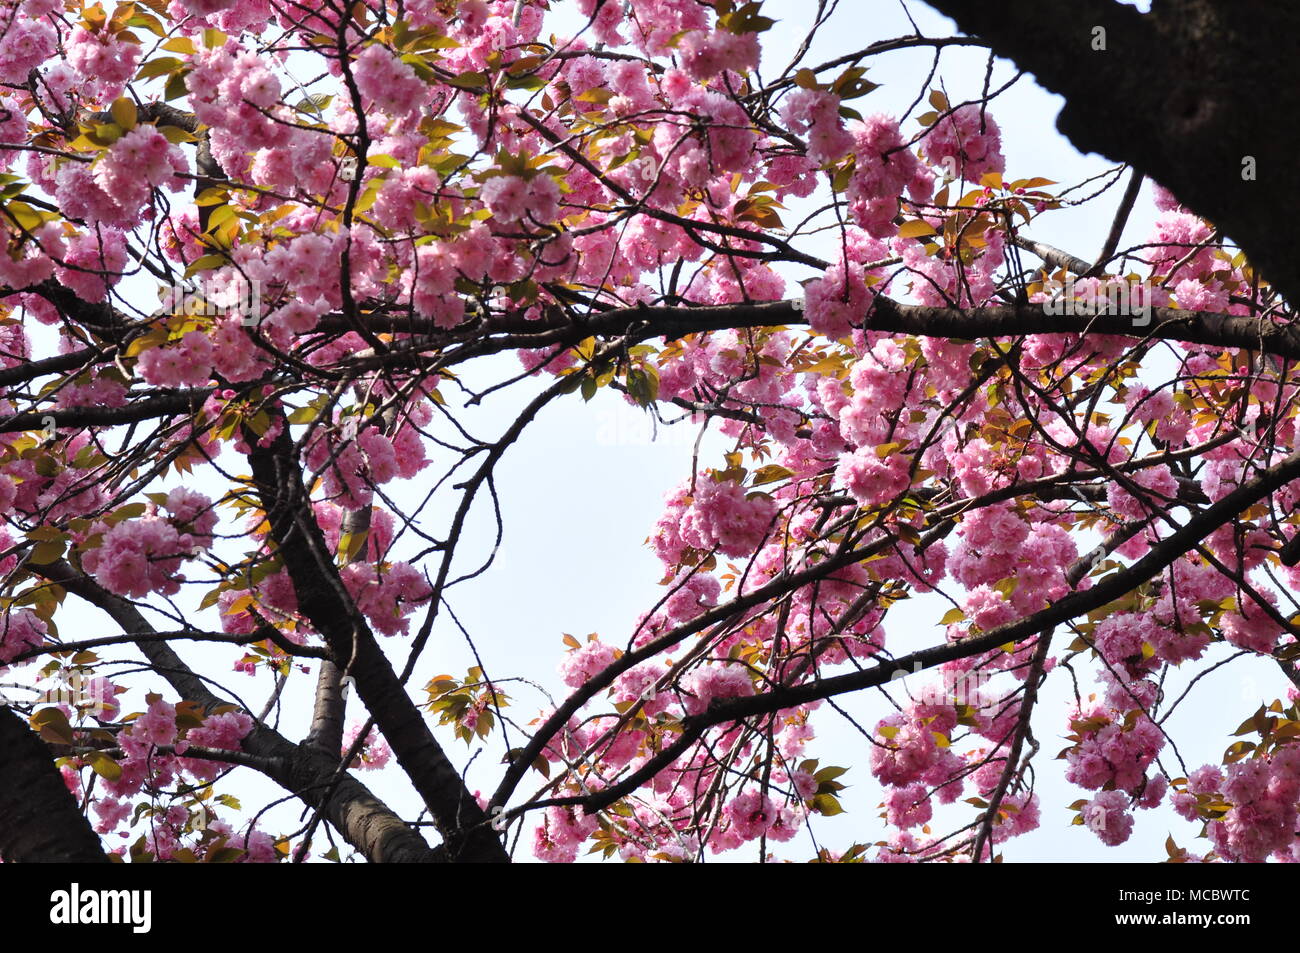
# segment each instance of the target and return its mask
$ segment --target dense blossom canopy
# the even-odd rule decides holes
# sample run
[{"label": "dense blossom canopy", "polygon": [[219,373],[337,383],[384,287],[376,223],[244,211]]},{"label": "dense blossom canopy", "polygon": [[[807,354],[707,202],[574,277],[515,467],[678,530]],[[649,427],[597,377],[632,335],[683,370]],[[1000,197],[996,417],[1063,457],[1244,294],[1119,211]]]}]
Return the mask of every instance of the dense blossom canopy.
[{"label": "dense blossom canopy", "polygon": [[[1063,205],[1107,200],[1123,169],[1081,187],[1061,188],[1004,153],[995,89],[919,90],[907,116],[872,111],[865,62],[976,39],[886,38],[829,64],[769,62],[763,43],[774,24],[758,3],[690,0],[140,0],[116,4],[0,0],[0,573],[4,574],[0,680],[39,676],[67,694],[11,699],[48,744],[76,804],[52,821],[87,815],[106,847],[135,860],[274,860],[325,854],[321,824],[369,859],[504,859],[517,833],[538,859],[693,860],[753,843],[784,858],[811,854],[786,842],[841,806],[842,775],[814,735],[840,696],[909,676],[895,713],[866,725],[855,781],[882,789],[880,829],[812,851],[820,860],[987,860],[1041,819],[1029,763],[1044,739],[1069,735],[1057,767],[1080,792],[1076,820],[1112,846],[1128,839],[1142,811],[1166,804],[1190,823],[1169,845],[1175,859],[1300,860],[1296,565],[1296,348],[1266,349],[1259,328],[1291,320],[1288,306],[1215,227],[1160,188],[1155,229],[1141,247],[1116,247],[1142,178],[1134,174],[1105,251],[1086,262],[1029,237]],[[495,665],[406,685],[454,584],[483,570],[456,554],[519,435],[548,402],[589,400],[604,387],[644,412],[720,435],[729,449],[700,457],[645,523],[664,574],[662,597],[624,630],[556,646],[567,696],[539,702]],[[1270,660],[1279,678],[1244,723],[1219,764],[1183,764],[1164,728],[1166,675],[1230,653]],[[456,408],[482,396],[460,378],[471,361],[523,399],[514,425],[487,442],[459,427]],[[240,809],[238,777],[261,771],[313,809],[305,828],[279,830]],[[391,763],[406,774],[443,840],[434,850],[358,779]],[[271,715],[284,684],[314,675],[318,687],[305,743],[288,741]],[[496,790],[471,791],[442,745],[460,737],[496,751]],[[924,595],[939,635],[891,625],[891,606]],[[120,631],[56,628],[76,601],[101,608]],[[1069,711],[1034,710],[1040,683],[1074,678]],[[200,642],[221,645],[223,669],[184,660]],[[263,708],[252,694],[232,669],[275,686]],[[343,710],[351,686],[366,712],[350,724]],[[1100,305],[1122,287],[1129,311]]]}]

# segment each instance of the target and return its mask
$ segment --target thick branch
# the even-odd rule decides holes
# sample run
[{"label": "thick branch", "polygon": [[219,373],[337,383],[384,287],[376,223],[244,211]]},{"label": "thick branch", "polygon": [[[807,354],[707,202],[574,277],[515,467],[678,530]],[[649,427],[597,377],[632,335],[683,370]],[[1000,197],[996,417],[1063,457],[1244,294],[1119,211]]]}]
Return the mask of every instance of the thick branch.
[{"label": "thick branch", "polygon": [[108,859],[97,836],[65,785],[47,747],[16,713],[6,706],[0,706],[0,858],[7,862],[50,862],[107,863]]},{"label": "thick branch", "polygon": [[[326,641],[345,670],[354,677],[358,692],[409,778],[429,808],[444,840],[448,858],[457,861],[507,861],[508,855],[457,770],[445,754],[369,630],[347,598],[319,527],[313,519],[286,425],[269,447],[255,446],[249,457],[258,494],[268,515],[270,532],[292,581],[299,607]],[[256,435],[248,436],[250,446],[257,443]]]},{"label": "thick branch", "polygon": [[[1049,314],[1041,304],[959,309],[908,304],[879,297],[864,324],[874,331],[965,340],[987,337],[1013,337],[1030,334],[1101,334],[1177,341],[1215,348],[1240,348],[1300,360],[1300,329],[1252,317],[1154,307],[1144,314]],[[533,321],[511,314],[496,316],[483,323],[474,342],[444,356],[441,365],[512,349],[574,344],[588,336],[629,335],[629,344],[661,337],[673,339],[694,333],[752,327],[804,325],[808,322],[800,301],[770,302],[697,307],[618,308],[591,315],[579,324],[560,316]],[[422,333],[404,350],[396,346],[390,355],[357,355],[354,367],[393,366],[405,361],[427,368],[424,352],[442,349],[456,338],[419,319],[372,317],[370,326],[379,331]],[[333,328],[338,320],[327,318],[321,325]]]},{"label": "thick branch", "polygon": [[52,419],[56,428],[113,426],[156,418],[192,413],[200,408],[211,392],[212,388],[198,388],[164,396],[146,398],[129,403],[121,407],[80,407],[14,414],[0,418],[0,433],[43,430],[47,418]]},{"label": "thick branch", "polygon": [[[243,750],[262,759],[267,775],[310,807],[318,808],[351,845],[371,862],[428,862],[445,859],[441,851],[430,849],[423,838],[349,773],[336,780],[337,759],[320,751],[295,744],[259,722],[241,744]],[[156,631],[133,604],[108,592],[63,561],[37,568],[48,578],[106,612],[128,634],[154,635]],[[165,641],[141,639],[137,644],[154,669],[184,698],[193,700],[210,709],[224,703],[182,660]],[[333,793],[325,804],[323,798],[332,785]]]},{"label": "thick branch", "polygon": [[[995,51],[1033,74],[1043,87],[1066,98],[1057,127],[1082,152],[1096,152],[1128,164],[1172,190],[1180,201],[1212,220],[1239,243],[1255,266],[1292,301],[1300,297],[1300,232],[1285,225],[1300,207],[1300,181],[1294,174],[1300,139],[1295,123],[1278,119],[1300,113],[1300,59],[1293,54],[1294,37],[1300,33],[1300,6],[1268,0],[1236,0],[1232,4],[1190,0],[1156,2],[1150,15],[1111,0],[929,0],[930,5],[953,18],[964,32],[985,39]],[[1117,117],[1139,117],[1141,122],[1117,121]]]},{"label": "thick branch", "polygon": [[1107,576],[1091,589],[1070,594],[1037,613],[962,640],[926,649],[869,669],[799,685],[779,688],[760,695],[713,704],[706,712],[683,720],[689,728],[702,728],[799,705],[811,701],[888,683],[898,670],[909,673],[970,656],[1026,638],[1105,605],[1159,574],[1216,529],[1232,521],[1238,514],[1292,480],[1300,479],[1300,452],[1296,452],[1196,515],[1131,566]]}]

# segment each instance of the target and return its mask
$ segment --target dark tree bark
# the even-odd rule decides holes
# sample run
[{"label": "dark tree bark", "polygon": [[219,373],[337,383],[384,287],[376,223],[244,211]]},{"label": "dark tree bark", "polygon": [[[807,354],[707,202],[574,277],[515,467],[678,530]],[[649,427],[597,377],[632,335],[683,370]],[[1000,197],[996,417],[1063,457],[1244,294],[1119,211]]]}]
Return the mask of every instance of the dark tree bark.
[{"label": "dark tree bark", "polygon": [[[338,760],[328,752],[305,744],[295,744],[268,725],[258,723],[241,744],[243,750],[261,760],[256,769],[318,811],[370,862],[441,862],[449,859],[444,848],[430,848],[423,838],[349,772],[337,776]],[[60,560],[41,568],[46,578],[104,611],[129,635],[152,635],[156,630],[132,603],[103,589],[94,581]],[[229,701],[217,695],[193,672],[166,642],[141,640],[136,643],[148,662],[169,682],[178,695],[210,709]],[[9,828],[5,816],[0,812],[0,845]]]},{"label": "dark tree bark", "polygon": [[348,599],[319,527],[313,518],[286,424],[268,447],[256,446],[259,436],[247,432],[254,481],[268,518],[270,535],[290,577],[300,609],[326,641],[340,666],[354,677],[359,695],[430,811],[443,840],[444,858],[454,862],[507,862],[510,857],[472,794],[435,738],[365,622]]},{"label": "dark tree bark", "polygon": [[0,858],[7,862],[62,862],[107,863],[108,859],[88,821],[67,789],[47,747],[16,713],[6,706],[0,706]]},{"label": "dark tree bark", "polygon": [[[931,6],[954,19],[961,30],[985,40],[998,53],[1034,75],[1041,86],[1066,98],[1057,127],[1078,149],[1126,162],[1172,191],[1181,202],[1212,221],[1241,246],[1260,273],[1292,301],[1300,299],[1300,231],[1291,220],[1300,207],[1300,180],[1295,175],[1300,136],[1294,117],[1300,113],[1300,58],[1295,55],[1296,36],[1300,34],[1300,5],[1272,0],[1154,0],[1150,15],[1109,0],[928,0]],[[1242,178],[1246,157],[1255,159],[1256,179]],[[1104,28],[1105,50],[1094,49],[1095,29]]]}]

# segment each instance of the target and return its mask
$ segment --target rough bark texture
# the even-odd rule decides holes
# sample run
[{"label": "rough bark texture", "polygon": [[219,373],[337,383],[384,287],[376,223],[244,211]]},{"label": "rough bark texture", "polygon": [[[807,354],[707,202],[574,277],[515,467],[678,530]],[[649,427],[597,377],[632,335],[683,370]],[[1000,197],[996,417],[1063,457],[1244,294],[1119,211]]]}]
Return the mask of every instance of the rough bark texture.
[{"label": "rough bark texture", "polygon": [[[294,744],[269,728],[258,726],[242,744],[244,751],[272,758],[273,764],[269,776],[287,790],[295,792],[305,804],[321,810],[325,818],[353,846],[372,863],[415,863],[447,860],[444,850],[430,848],[421,835],[410,827],[364,785],[346,773],[334,784],[338,759],[313,748]],[[326,802],[325,796],[333,783],[333,790]]]},{"label": "rough bark texture", "polygon": [[[365,623],[347,597],[320,530],[311,513],[286,425],[268,447],[257,447],[249,454],[255,484],[268,518],[270,532],[292,582],[300,609],[330,646],[339,665],[354,678],[359,695],[430,812],[444,840],[446,859],[457,862],[505,862],[509,856],[471,793],[437,741]],[[251,446],[258,442],[258,435],[246,434]]]},{"label": "rough bark texture", "polygon": [[[309,806],[320,810],[345,839],[371,862],[433,862],[446,860],[445,850],[431,848],[417,830],[411,828],[363,784],[348,773],[335,780],[338,759],[317,748],[295,744],[273,729],[259,723],[240,745],[245,752],[265,759],[263,773]],[[106,612],[128,635],[153,633],[154,628],[132,603],[108,592],[61,560],[42,568],[43,575]],[[180,696],[210,709],[226,702],[197,677],[166,642],[141,641],[136,644],[154,669],[164,676]],[[0,812],[0,849],[11,826]],[[333,793],[325,798],[333,784]]]},{"label": "rough bark texture", "polygon": [[[1295,175],[1300,136],[1294,117],[1300,113],[1300,59],[1294,49],[1300,30],[1300,4],[1267,0],[1155,0],[1150,14],[1107,0],[928,0],[931,6],[954,19],[961,30],[987,41],[995,51],[1033,74],[1042,86],[1065,97],[1057,128],[1079,149],[1126,162],[1171,190],[1185,205],[1211,220],[1244,249],[1253,265],[1292,301],[1300,299],[1300,231],[1292,220],[1300,206],[1300,179]],[[1243,160],[1255,158],[1257,179],[1243,179]],[[1095,27],[1105,28],[1105,50],[1093,49]]]},{"label": "rough bark texture", "polygon": [[108,859],[88,821],[67,789],[47,747],[19,716],[8,707],[0,706],[0,858],[7,862],[64,862],[107,863]]}]

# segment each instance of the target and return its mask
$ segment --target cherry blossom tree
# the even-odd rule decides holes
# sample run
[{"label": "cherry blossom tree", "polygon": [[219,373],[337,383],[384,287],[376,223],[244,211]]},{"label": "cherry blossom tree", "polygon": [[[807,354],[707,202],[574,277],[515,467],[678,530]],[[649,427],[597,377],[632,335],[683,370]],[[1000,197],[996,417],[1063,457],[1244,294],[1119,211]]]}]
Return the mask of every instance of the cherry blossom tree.
[{"label": "cherry blossom tree", "polygon": [[[1273,134],[1267,70],[1295,71],[1250,46],[1294,34],[1295,13],[1263,4],[1171,92],[1153,72],[1188,60],[1223,24],[1207,2],[1164,0],[1148,15],[1109,1],[991,4],[933,1],[969,34],[855,38],[824,62],[809,54],[834,28],[832,0],[799,5],[798,19],[740,0],[140,0],[116,4],[0,0],[0,515],[0,689],[0,859],[274,861],[355,856],[369,861],[698,860],[753,844],[764,859],[987,862],[1040,823],[1035,771],[1059,771],[1078,791],[1074,820],[1109,845],[1127,841],[1142,812],[1166,804],[1187,822],[1171,860],[1300,860],[1300,707],[1296,429],[1295,238],[1277,225],[1294,203],[1294,132]],[[455,627],[454,587],[487,574],[503,531],[496,481],[524,432],[551,405],[580,406],[604,389],[659,422],[701,434],[693,467],[644,521],[663,572],[661,595],[621,631],[555,643],[566,696],[550,698],[508,660],[508,633],[463,633],[482,660],[464,674],[415,678],[436,627]],[[1121,164],[1086,182],[1062,185],[1003,151],[993,55],[1005,55],[1067,97],[1062,132]],[[1225,713],[1223,758],[1187,764],[1164,723],[1209,670],[1264,660],[1277,678],[1254,706]],[[902,115],[873,110],[871,70],[904,50],[942,57],[960,46],[987,50],[989,78],[959,91],[910,75],[915,101]],[[848,769],[881,789],[882,817],[856,839],[805,850],[787,842],[836,814]],[[1089,258],[1037,239],[1063,208],[1106,203],[1114,225]],[[305,812],[299,824],[240,800],[247,776],[265,777]],[[518,408],[500,434],[473,433],[462,412],[490,396]],[[379,769],[399,773],[422,807],[407,817],[366,785]],[[843,717],[868,754],[843,767],[816,730]],[[1148,177],[1159,213],[1150,236],[1126,247],[1123,233]],[[854,693],[891,688],[893,714],[860,724],[843,707]],[[458,755],[463,741],[480,745],[493,787],[473,789]],[[281,713],[280,698],[304,680],[315,686],[312,710]],[[905,599],[933,614],[928,634],[895,623]],[[1038,704],[1049,679],[1072,683],[1068,711]],[[792,58],[771,55],[774,30],[801,37]],[[1057,762],[1039,749],[1053,734],[1070,739]],[[1189,690],[1176,698],[1165,683],[1189,672]]]}]

